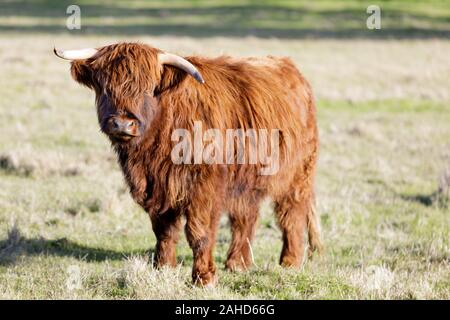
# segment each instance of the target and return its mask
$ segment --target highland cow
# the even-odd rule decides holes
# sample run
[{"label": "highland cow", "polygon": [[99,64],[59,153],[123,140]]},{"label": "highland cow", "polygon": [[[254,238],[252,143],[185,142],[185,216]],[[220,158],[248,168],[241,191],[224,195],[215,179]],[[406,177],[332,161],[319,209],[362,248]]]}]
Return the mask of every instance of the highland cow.
[{"label": "highland cow", "polygon": [[[314,208],[314,179],[318,148],[318,137],[315,106],[311,87],[290,59],[273,57],[259,58],[235,58],[227,56],[212,58],[196,56],[180,57],[140,43],[120,43],[100,48],[66,51],[55,50],[55,55],[71,61],[71,74],[76,81],[95,91],[98,119],[101,129],[110,139],[133,198],[149,215],[156,238],[155,265],[176,266],[175,249],[184,216],[186,236],[194,257],[192,276],[195,284],[214,284],[216,268],[213,258],[213,251],[219,218],[223,211],[229,214],[232,236],[226,264],[227,270],[244,270],[252,265],[251,241],[254,236],[260,203],[264,198],[271,197],[282,234],[283,245],[279,264],[288,267],[301,266],[306,251],[305,244],[309,242],[309,253],[320,247],[319,227]],[[214,129],[224,132],[229,129],[252,129],[279,130],[278,146],[279,156],[279,169],[273,174],[261,174],[261,163],[200,163],[193,161],[175,163],[171,157],[175,144],[172,135],[175,130],[182,129],[192,132],[199,121],[205,130]],[[243,149],[251,152],[249,142]]]}]

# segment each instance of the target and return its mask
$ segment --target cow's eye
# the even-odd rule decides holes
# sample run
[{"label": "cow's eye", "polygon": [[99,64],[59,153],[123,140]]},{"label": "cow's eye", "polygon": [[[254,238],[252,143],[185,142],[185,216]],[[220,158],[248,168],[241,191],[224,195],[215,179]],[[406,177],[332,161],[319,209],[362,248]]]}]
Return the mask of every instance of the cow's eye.
[{"label": "cow's eye", "polygon": [[125,114],[127,118],[131,119],[135,119],[136,120],[137,118],[134,114],[130,112],[126,112],[126,114]]}]

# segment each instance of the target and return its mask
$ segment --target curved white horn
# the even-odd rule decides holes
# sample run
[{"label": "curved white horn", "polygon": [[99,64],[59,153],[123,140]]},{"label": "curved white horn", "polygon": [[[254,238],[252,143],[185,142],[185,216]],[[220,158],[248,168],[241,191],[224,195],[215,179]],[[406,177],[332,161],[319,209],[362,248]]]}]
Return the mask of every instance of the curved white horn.
[{"label": "curved white horn", "polygon": [[160,63],[164,65],[164,64],[171,65],[180,69],[186,72],[192,76],[200,83],[205,83],[201,75],[195,66],[190,63],[190,62],[183,58],[174,54],[166,53],[160,53],[158,56]]},{"label": "curved white horn", "polygon": [[54,51],[55,55],[63,59],[70,60],[81,60],[90,58],[94,56],[97,52],[97,50],[93,48],[89,48],[76,50],[69,50],[63,51],[65,50],[59,50],[55,48],[54,47]]}]

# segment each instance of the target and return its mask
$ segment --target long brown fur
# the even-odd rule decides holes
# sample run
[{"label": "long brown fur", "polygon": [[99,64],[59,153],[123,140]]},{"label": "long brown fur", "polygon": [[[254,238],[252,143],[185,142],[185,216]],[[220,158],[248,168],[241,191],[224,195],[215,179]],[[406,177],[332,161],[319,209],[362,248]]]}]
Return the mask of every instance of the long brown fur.
[{"label": "long brown fur", "polygon": [[[254,236],[260,201],[269,195],[273,200],[279,224],[283,234],[283,247],[279,263],[285,266],[300,266],[304,255],[305,238],[309,239],[310,250],[320,248],[319,229],[314,207],[313,183],[318,149],[318,137],[314,99],[310,86],[289,58],[234,58],[226,56],[211,58],[194,56],[185,58],[198,68],[207,83],[201,84],[182,71],[170,66],[163,66],[157,61],[160,50],[139,43],[121,43],[101,48],[94,58],[72,62],[71,72],[75,80],[95,90],[99,122],[102,129],[106,132],[108,117],[114,114],[133,114],[143,125],[143,134],[126,142],[111,140],[132,196],[149,214],[156,237],[156,262],[157,266],[177,264],[175,249],[179,232],[182,227],[181,218],[186,217],[185,233],[194,255],[193,281],[207,285],[215,280],[215,266],[212,255],[220,212],[228,212],[231,220],[232,240],[226,264],[229,270],[246,269],[252,264],[250,242]],[[175,142],[170,141],[174,129],[184,128],[193,131],[194,121],[201,121],[204,129],[279,129],[281,133],[280,144],[280,169],[275,175],[263,176],[258,174],[261,165],[189,164],[173,164],[170,155]]]}]

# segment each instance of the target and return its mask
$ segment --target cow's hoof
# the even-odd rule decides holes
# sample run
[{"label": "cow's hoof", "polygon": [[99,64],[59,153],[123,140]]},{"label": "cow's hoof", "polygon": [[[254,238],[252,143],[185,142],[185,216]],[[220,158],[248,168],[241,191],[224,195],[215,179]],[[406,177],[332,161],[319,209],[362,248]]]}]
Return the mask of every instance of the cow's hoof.
[{"label": "cow's hoof", "polygon": [[193,279],[194,284],[200,287],[209,288],[215,287],[217,283],[217,277],[214,272],[208,272],[206,273],[199,273],[194,276]]},{"label": "cow's hoof", "polygon": [[301,265],[301,263],[298,258],[286,256],[280,259],[280,264],[282,267],[289,268],[299,268]]},{"label": "cow's hoof", "polygon": [[233,272],[240,272],[245,271],[248,269],[248,265],[241,259],[228,259],[225,266],[226,270]]}]

